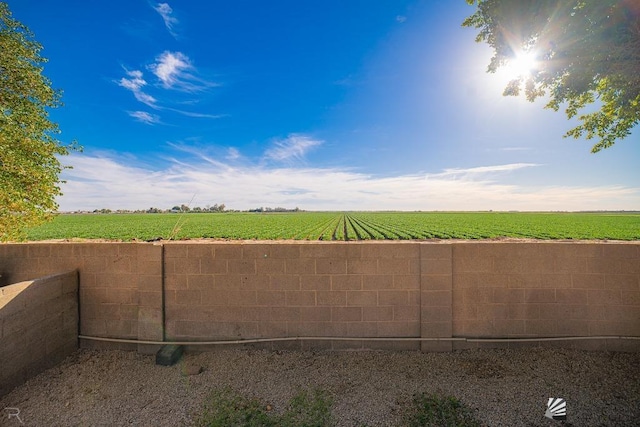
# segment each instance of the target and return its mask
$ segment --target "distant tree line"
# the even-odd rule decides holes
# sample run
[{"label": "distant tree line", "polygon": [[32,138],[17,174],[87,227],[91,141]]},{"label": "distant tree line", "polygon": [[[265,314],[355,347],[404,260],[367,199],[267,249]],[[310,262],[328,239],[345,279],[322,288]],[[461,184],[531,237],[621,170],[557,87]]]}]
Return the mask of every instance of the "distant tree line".
[{"label": "distant tree line", "polygon": [[293,209],[289,209],[280,207],[273,208],[269,207],[259,207],[261,208],[257,208],[248,210],[248,212],[257,212],[261,213],[272,212],[298,212],[301,210],[297,207]]},{"label": "distant tree line", "polygon": [[[197,206],[193,208],[185,204],[176,205],[169,209],[163,209],[155,207],[151,207],[147,209],[139,210],[129,210],[123,209],[113,210],[104,208],[102,209],[95,209],[92,211],[76,211],[71,213],[84,213],[105,214],[118,213],[116,214],[133,213],[213,213],[236,212],[242,212],[237,210],[228,210],[225,204],[221,203],[222,204],[207,205],[204,207]],[[260,213],[297,212],[302,211],[298,207],[291,209],[280,207],[273,208],[269,207],[260,207],[258,208],[250,209],[244,212]]]},{"label": "distant tree line", "polygon": [[[187,205],[183,204],[179,206],[177,204],[168,211],[173,213],[186,212],[192,212],[196,213],[207,212],[225,212],[226,208],[225,204],[219,204],[221,205],[216,204],[212,206],[207,205],[203,208],[198,206],[191,208]],[[156,208],[151,208],[146,212],[151,213],[158,213],[151,210]]]}]

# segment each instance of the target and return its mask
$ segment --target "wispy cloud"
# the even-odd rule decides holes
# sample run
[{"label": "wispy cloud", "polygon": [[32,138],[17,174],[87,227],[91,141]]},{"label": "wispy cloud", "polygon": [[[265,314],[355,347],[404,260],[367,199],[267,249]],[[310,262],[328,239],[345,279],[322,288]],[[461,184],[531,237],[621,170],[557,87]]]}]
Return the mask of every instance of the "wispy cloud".
[{"label": "wispy cloud", "polygon": [[177,37],[177,35],[174,30],[174,28],[178,23],[178,19],[173,16],[173,10],[168,3],[159,3],[154,7],[153,7],[156,12],[161,16],[167,29],[172,36]]},{"label": "wispy cloud", "polygon": [[[511,184],[506,171],[515,172],[523,167],[518,164],[489,166],[470,169],[482,174],[471,173],[463,181],[454,175],[442,172],[381,177],[336,168],[284,167],[269,167],[257,164],[234,166],[211,157],[196,148],[177,145],[173,147],[181,151],[180,160],[173,160],[165,167],[141,167],[138,160],[98,155],[74,154],[67,159],[74,169],[64,171],[63,177],[67,182],[61,186],[65,195],[58,200],[62,210],[106,208],[121,208],[138,209],[153,206],[166,208],[185,201],[195,193],[201,205],[223,202],[232,209],[247,209],[266,205],[290,207],[298,206],[310,210],[589,210],[640,210],[640,188],[617,186],[583,186],[579,187],[557,186],[524,186]],[[228,149],[232,158],[235,151]]]},{"label": "wispy cloud", "polygon": [[294,134],[283,140],[278,140],[274,142],[274,146],[266,151],[264,157],[267,159],[279,162],[283,162],[302,161],[309,150],[322,144],[322,141],[311,138],[307,136]]},{"label": "wispy cloud", "polygon": [[[216,85],[213,83],[207,82],[188,73],[185,71],[193,68],[188,58],[180,53],[165,52],[158,57],[158,61],[150,67],[161,82],[161,86],[166,89],[174,88],[188,92],[196,92]],[[143,90],[148,84],[141,70],[125,70],[126,76],[114,81],[120,86],[132,92],[136,100],[154,109],[174,112],[188,117],[210,119],[217,119],[228,116],[224,114],[216,114],[178,109],[168,106],[166,101],[162,104],[153,96]],[[135,111],[129,113],[131,117],[148,124],[160,123],[160,117],[152,114]]]},{"label": "wispy cloud", "polygon": [[183,115],[188,117],[199,118],[213,119],[217,119],[225,117],[229,117],[228,116],[227,114],[214,114],[194,112],[177,109],[167,107],[164,109],[171,111],[176,112]]},{"label": "wispy cloud", "polygon": [[514,163],[512,164],[486,166],[467,168],[449,168],[440,173],[432,175],[432,177],[437,177],[442,178],[446,177],[457,178],[461,178],[476,177],[482,175],[493,174],[501,172],[510,172],[521,169],[540,166],[539,164],[527,163]]},{"label": "wispy cloud", "polygon": [[239,151],[239,150],[234,147],[231,147],[227,149],[228,153],[226,157],[224,157],[228,160],[236,160],[242,157]]},{"label": "wispy cloud", "polygon": [[191,164],[189,160],[177,160],[173,158],[169,159],[174,163],[183,167],[196,168],[202,165],[207,165],[216,167],[219,170],[224,170],[229,171],[234,168],[221,161],[216,159],[216,156],[211,154],[209,150],[178,142],[179,143],[169,142],[168,145],[183,154],[192,155],[196,162]]},{"label": "wispy cloud", "polygon": [[147,85],[147,83],[143,77],[143,73],[138,70],[125,70],[127,77],[123,77],[117,81],[118,85],[132,92],[137,100],[151,107],[156,108],[156,104],[157,100],[152,96],[146,93],[141,89]]},{"label": "wispy cloud", "polygon": [[[145,88],[150,89],[152,93],[157,94],[161,89],[174,90],[180,92],[191,94],[204,91],[208,89],[219,85],[202,77],[188,56],[181,52],[173,52],[167,50],[158,55],[151,64],[147,65],[146,70],[151,72],[158,79],[150,87],[141,70],[125,70],[126,76],[116,81],[118,85],[132,92],[136,100],[156,110],[175,112],[184,116],[196,118],[217,119],[226,116],[224,115],[198,111],[188,111],[171,107],[188,102],[183,99],[176,99],[166,92],[160,97],[161,102],[154,96],[147,93]],[[166,28],[176,38],[175,28],[180,22],[174,15],[174,11],[169,4],[164,2],[149,4],[162,18]],[[130,116],[139,121],[148,124],[160,123],[160,116],[140,111],[128,112]]]},{"label": "wispy cloud", "polygon": [[135,119],[143,123],[151,125],[160,123],[160,117],[157,115],[142,111],[129,111],[128,114]]},{"label": "wispy cloud", "polygon": [[165,51],[157,56],[154,63],[148,67],[156,76],[164,89],[173,89],[191,93],[195,92],[199,92],[210,88],[219,86],[219,84],[209,81],[198,76],[196,70],[188,56],[180,52]]},{"label": "wispy cloud", "polygon": [[159,78],[165,88],[170,88],[181,82],[181,80],[185,78],[185,71],[192,68],[189,58],[185,55],[179,52],[173,52],[165,51],[156,58],[156,63],[150,66],[150,68],[155,75]]},{"label": "wispy cloud", "polygon": [[119,85],[133,92],[140,91],[142,87],[144,87],[147,83],[143,78],[142,79],[143,75],[141,71],[135,70],[132,71],[126,70],[126,74],[130,77],[128,78],[124,77],[119,81]]}]

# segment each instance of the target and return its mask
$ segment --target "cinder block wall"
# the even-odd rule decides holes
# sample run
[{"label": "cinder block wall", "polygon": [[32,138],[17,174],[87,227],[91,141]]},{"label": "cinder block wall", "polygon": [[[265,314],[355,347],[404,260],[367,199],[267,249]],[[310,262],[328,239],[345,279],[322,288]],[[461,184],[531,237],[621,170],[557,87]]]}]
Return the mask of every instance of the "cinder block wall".
[{"label": "cinder block wall", "polygon": [[0,287],[0,397],[29,378],[58,363],[78,348],[78,276],[76,271],[70,272]]},{"label": "cinder block wall", "polygon": [[32,279],[73,269],[79,271],[80,329],[81,335],[133,339],[162,340],[162,245],[143,243],[21,243],[17,244],[0,244],[0,285]]},{"label": "cinder block wall", "polygon": [[[558,337],[640,336],[640,243],[636,242],[409,242],[218,242],[0,244],[0,285],[29,279],[71,269],[79,269],[81,335],[158,341],[167,340],[199,341],[301,336],[348,338],[424,338],[423,342],[336,341],[305,345],[326,348],[421,348],[425,350],[446,350],[481,345],[496,347],[504,344],[463,342],[450,339]],[[640,351],[640,340],[563,341],[561,345]]]},{"label": "cinder block wall", "polygon": [[[577,336],[583,337],[604,336],[640,336],[640,246],[635,244],[571,243],[538,242],[534,243],[482,243],[453,244],[453,336],[468,337],[494,337],[517,338]],[[581,347],[604,349],[613,344],[602,341],[582,342]],[[615,349],[640,348],[637,341],[615,342]]]},{"label": "cinder block wall", "polygon": [[[182,341],[198,341],[282,337],[420,337],[420,245],[415,243],[388,243],[383,245],[362,243],[275,243],[172,243],[165,245],[166,307],[167,339]],[[342,341],[309,342],[302,345],[326,348],[360,348],[372,346],[369,342]],[[376,343],[375,347],[419,348],[419,342],[390,344]]]}]

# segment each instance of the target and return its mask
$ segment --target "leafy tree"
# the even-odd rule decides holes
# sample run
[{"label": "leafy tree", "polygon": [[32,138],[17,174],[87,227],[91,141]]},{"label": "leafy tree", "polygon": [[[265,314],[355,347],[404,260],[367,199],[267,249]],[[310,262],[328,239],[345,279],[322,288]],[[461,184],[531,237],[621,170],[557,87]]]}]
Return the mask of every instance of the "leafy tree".
[{"label": "leafy tree", "polygon": [[50,81],[41,74],[46,60],[38,54],[42,48],[28,28],[13,18],[7,4],[0,1],[0,240],[22,239],[26,227],[37,225],[51,218],[58,206],[54,198],[61,194],[58,177],[63,168],[56,156],[69,154],[70,146],[63,146],[54,136],[59,133],[58,125],[49,121],[47,109],[60,106],[60,92],[51,88]]},{"label": "leafy tree", "polygon": [[640,120],[640,4],[635,0],[466,0],[468,4],[477,6],[476,12],[465,20],[462,26],[480,29],[475,41],[487,43],[495,50],[487,71],[494,72],[520,52],[530,52],[535,58],[535,66],[527,76],[522,76],[510,82],[503,95],[518,95],[523,87],[527,99],[531,101],[546,94],[549,100],[545,107],[557,111],[563,106],[569,119],[579,114],[579,125],[567,132],[564,136],[594,138],[598,140],[591,152],[597,152],[630,135],[632,129]]}]

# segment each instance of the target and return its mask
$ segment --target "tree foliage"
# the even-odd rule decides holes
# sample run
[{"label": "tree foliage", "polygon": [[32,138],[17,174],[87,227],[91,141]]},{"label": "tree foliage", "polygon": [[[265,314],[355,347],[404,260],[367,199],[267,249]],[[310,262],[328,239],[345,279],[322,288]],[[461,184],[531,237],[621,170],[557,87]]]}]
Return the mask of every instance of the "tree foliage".
[{"label": "tree foliage", "polygon": [[487,71],[494,72],[521,51],[535,54],[536,66],[529,75],[510,81],[503,95],[518,95],[523,88],[528,100],[533,101],[538,97],[547,95],[549,100],[545,107],[557,111],[563,106],[569,119],[578,116],[579,124],[564,135],[576,138],[598,139],[591,152],[597,152],[630,135],[632,129],[640,120],[640,3],[636,0],[467,0],[468,4],[477,6],[476,12],[463,22],[463,26],[480,29],[475,41],[487,43],[495,50]]},{"label": "tree foliage", "polygon": [[64,146],[55,137],[59,132],[58,126],[49,119],[47,109],[60,106],[60,92],[51,88],[51,83],[42,73],[46,59],[38,55],[42,48],[28,28],[13,18],[7,4],[0,1],[0,241],[22,238],[25,227],[37,225],[49,219],[57,208],[55,197],[61,194],[58,177],[63,168],[57,156],[69,154],[70,146]]}]

